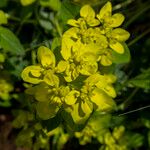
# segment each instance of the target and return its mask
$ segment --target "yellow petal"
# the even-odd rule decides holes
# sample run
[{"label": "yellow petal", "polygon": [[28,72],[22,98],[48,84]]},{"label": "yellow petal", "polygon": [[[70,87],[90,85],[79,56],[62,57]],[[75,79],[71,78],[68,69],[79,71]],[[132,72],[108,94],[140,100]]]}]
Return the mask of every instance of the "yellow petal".
[{"label": "yellow petal", "polygon": [[86,20],[88,25],[93,27],[94,26],[98,26],[100,24],[99,20],[91,18],[89,18]]},{"label": "yellow petal", "polygon": [[72,28],[71,28],[64,33],[62,39],[62,41],[61,54],[64,59],[67,60],[71,57],[71,51],[74,45],[76,45],[76,42],[78,38],[77,33],[78,35],[79,29],[75,27],[74,27]]},{"label": "yellow petal", "polygon": [[104,92],[101,90],[97,88],[93,91],[93,92],[91,96],[91,101],[97,105],[97,111],[105,111],[110,110],[116,106],[114,100]]},{"label": "yellow petal", "polygon": [[[81,110],[81,104],[77,103],[73,105],[72,108],[71,112],[70,112],[74,122],[77,124],[84,124],[85,122],[89,117],[91,113],[91,111],[89,112],[88,110],[87,113],[84,114],[84,116],[81,115],[79,111]],[[87,107],[85,111],[89,109]]]},{"label": "yellow petal", "polygon": [[[87,58],[88,54],[90,57],[90,59],[93,58],[95,59],[96,62],[98,58],[101,51],[100,49],[102,48],[100,47],[99,43],[92,43],[92,42],[88,44],[81,44],[83,43],[79,44],[81,42],[77,42],[76,48],[77,50],[75,51],[78,51],[77,56],[81,58],[81,60],[83,60],[85,59],[83,58]],[[86,60],[88,59],[85,60],[85,62]]]},{"label": "yellow petal", "polygon": [[[106,37],[107,36],[102,35],[98,35],[98,37],[96,41],[96,42],[99,46],[101,50],[104,49],[108,47],[108,41]],[[98,34],[100,34],[99,32]]]},{"label": "yellow petal", "polygon": [[116,41],[117,42],[110,42],[109,44],[110,48],[111,48],[115,51],[120,54],[123,54],[124,52],[124,48],[122,44]]},{"label": "yellow petal", "polygon": [[87,102],[83,102],[82,100],[81,105],[81,107],[82,111],[86,114],[91,114],[93,110],[93,105],[90,104],[90,106]]},{"label": "yellow petal", "polygon": [[85,80],[85,83],[92,86],[96,84],[99,80],[103,80],[103,76],[98,73],[91,75]]},{"label": "yellow petal", "polygon": [[111,16],[112,10],[112,6],[111,2],[107,2],[101,9],[97,17],[98,17],[99,20],[104,19],[105,21],[106,18]]},{"label": "yellow petal", "polygon": [[86,52],[81,56],[80,60],[82,61],[89,62],[96,62],[98,58],[98,55],[97,57],[98,54],[95,54],[91,52]]},{"label": "yellow petal", "polygon": [[52,51],[48,48],[44,46],[42,46],[38,48],[38,50],[37,54],[38,60],[44,68],[50,68],[55,67],[55,57]]},{"label": "yellow petal", "polygon": [[80,93],[78,91],[74,90],[70,91],[72,92],[69,92],[65,98],[65,101],[67,105],[71,105],[75,104],[76,100],[77,102],[77,97],[78,97]]},{"label": "yellow petal", "polygon": [[29,66],[25,68],[22,72],[21,76],[24,81],[34,84],[37,84],[41,82],[42,81],[43,81],[40,77],[42,74],[43,69],[39,66]]},{"label": "yellow petal", "polygon": [[97,62],[83,62],[83,64],[82,64],[80,69],[80,73],[84,75],[88,75],[95,74],[96,73],[98,69],[98,65]]},{"label": "yellow petal", "polygon": [[56,72],[59,73],[64,72],[68,66],[69,65],[67,61],[65,61],[61,60],[58,64],[56,68]]},{"label": "yellow petal", "polygon": [[80,16],[84,18],[94,18],[95,16],[95,12],[91,6],[89,5],[85,5],[81,8],[80,12]]},{"label": "yellow petal", "polygon": [[106,74],[104,75],[108,83],[112,83],[116,82],[117,78],[115,75],[111,74]]},{"label": "yellow petal", "polygon": [[30,95],[34,95],[36,100],[38,101],[42,101],[40,102],[44,101],[48,101],[49,99],[49,95],[48,91],[49,87],[44,83],[40,83],[40,84],[33,87],[28,88],[25,92]]},{"label": "yellow petal", "polygon": [[69,19],[67,22],[67,24],[68,24],[75,27],[79,27],[79,22],[78,21],[73,19]]},{"label": "yellow petal", "polygon": [[118,127],[116,127],[114,128],[113,133],[114,134],[112,134],[115,139],[118,140],[122,137],[125,131],[125,127],[122,125]]},{"label": "yellow petal", "polygon": [[72,77],[71,76],[71,72],[70,75],[68,75],[64,76],[64,78],[66,82],[70,82],[73,81]]},{"label": "yellow petal", "polygon": [[117,13],[112,16],[110,22],[111,20],[110,25],[110,27],[116,27],[120,26],[123,22],[125,18],[122,14],[118,13]]},{"label": "yellow petal", "polygon": [[65,76],[64,77],[67,82],[70,82],[76,79],[79,75],[79,70],[77,66],[74,65],[76,64],[69,64],[67,68],[66,67]]},{"label": "yellow petal", "polygon": [[121,42],[123,42],[127,40],[130,36],[130,33],[125,30],[121,28],[117,28],[115,29],[111,32],[111,36]]},{"label": "yellow petal", "polygon": [[112,61],[111,58],[106,55],[102,55],[100,61],[103,66],[108,66],[112,65]]},{"label": "yellow petal", "polygon": [[103,87],[103,91],[113,98],[117,97],[116,96],[116,92],[113,86],[109,85],[107,85],[104,89]]},{"label": "yellow petal", "polygon": [[59,78],[54,74],[52,70],[48,70],[44,76],[44,79],[42,80],[46,81],[44,82],[51,86],[55,86],[58,87],[59,85]]}]

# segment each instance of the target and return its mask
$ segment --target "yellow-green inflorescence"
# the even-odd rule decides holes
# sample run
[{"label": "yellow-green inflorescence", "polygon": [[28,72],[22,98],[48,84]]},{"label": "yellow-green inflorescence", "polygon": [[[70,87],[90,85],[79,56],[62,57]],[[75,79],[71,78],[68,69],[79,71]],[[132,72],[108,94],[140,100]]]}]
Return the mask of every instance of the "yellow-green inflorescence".
[{"label": "yellow-green inflorescence", "polygon": [[95,12],[89,5],[85,5],[81,8],[80,13],[80,18],[76,20],[72,19],[68,20],[68,24],[73,26],[64,33],[62,37],[61,49],[60,52],[63,58],[57,63],[55,56],[52,51],[48,48],[44,46],[39,47],[37,54],[38,64],[26,67],[22,73],[22,77],[24,81],[34,84],[35,86],[27,89],[26,92],[34,96],[36,100],[36,108],[38,116],[43,119],[48,119],[53,117],[57,114],[60,109],[62,109],[69,113],[72,117],[75,123],[82,123],[88,119],[90,115],[93,111],[106,111],[116,107],[113,98],[117,97],[113,84],[116,80],[116,76],[112,74],[106,74],[102,73],[101,69],[104,65],[106,67],[112,65],[112,50],[120,54],[124,54],[124,47],[123,43],[129,38],[130,34],[126,31],[124,29],[118,28],[124,20],[124,15],[117,13],[112,16],[112,6],[110,2],[107,2],[97,15]]}]

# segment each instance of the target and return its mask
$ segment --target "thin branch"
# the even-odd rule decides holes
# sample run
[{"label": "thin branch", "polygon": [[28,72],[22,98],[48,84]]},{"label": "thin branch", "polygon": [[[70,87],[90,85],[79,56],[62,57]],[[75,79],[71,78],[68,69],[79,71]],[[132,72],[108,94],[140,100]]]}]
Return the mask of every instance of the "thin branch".
[{"label": "thin branch", "polygon": [[143,107],[133,110],[120,114],[117,116],[121,116],[129,114],[140,111],[145,109],[150,108],[150,105]]}]

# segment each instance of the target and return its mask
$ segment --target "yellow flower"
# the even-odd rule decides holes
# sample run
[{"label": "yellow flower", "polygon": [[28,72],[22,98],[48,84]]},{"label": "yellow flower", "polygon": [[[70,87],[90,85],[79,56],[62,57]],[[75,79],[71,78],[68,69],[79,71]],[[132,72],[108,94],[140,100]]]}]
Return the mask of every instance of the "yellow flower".
[{"label": "yellow flower", "polygon": [[53,86],[57,86],[58,88],[59,82],[59,78],[54,74],[55,72],[55,57],[51,50],[46,47],[42,46],[38,48],[37,56],[39,63],[40,64],[29,66],[27,67],[23,70],[21,75],[24,81],[34,84],[37,84],[41,82],[45,82],[49,85]]},{"label": "yellow flower", "polygon": [[[83,45],[79,43],[77,43],[75,47],[70,50],[70,57],[67,52],[66,54],[64,50],[61,51],[64,58],[64,59],[68,59],[65,61],[60,61],[57,66],[56,69],[58,72],[64,72],[64,77],[67,82],[70,82],[76,79],[79,75],[80,74],[89,76],[90,75],[94,73],[96,73],[97,69],[98,69],[98,65],[96,61],[97,61],[98,57],[96,53],[97,53],[96,51],[94,52],[90,51],[93,49],[90,49],[90,45]],[[87,48],[84,47],[88,46],[87,47]],[[69,58],[67,57],[69,56]],[[84,51],[85,50],[87,51]]]},{"label": "yellow flower", "polygon": [[90,97],[92,102],[97,105],[96,111],[106,111],[111,110],[116,107],[116,105],[113,99],[107,94],[102,90],[98,88],[95,88],[92,92],[91,97]]},{"label": "yellow flower", "polygon": [[72,50],[73,52],[77,51],[79,57],[85,53],[92,53],[98,57],[99,54],[103,52],[101,51],[106,48],[107,48],[108,44],[107,38],[99,33],[99,29],[98,28],[94,29],[90,28],[85,30],[81,30],[75,27],[71,28],[64,33],[62,39],[61,54],[65,60],[68,60],[72,55]]},{"label": "yellow flower", "polygon": [[123,22],[124,20],[124,16],[122,14],[118,13],[117,13],[113,15],[112,14],[112,6],[111,2],[107,2],[101,9],[98,15],[97,16],[97,17],[105,29],[106,28],[111,28],[120,26]]},{"label": "yellow flower", "polygon": [[76,103],[77,99],[77,96],[78,98],[80,94],[77,90],[73,90],[69,92],[65,97],[65,103],[68,105],[72,105]]},{"label": "yellow flower", "polygon": [[118,140],[122,137],[125,131],[125,127],[123,126],[118,126],[120,127],[115,127],[112,134],[115,139]]},{"label": "yellow flower", "polygon": [[[110,2],[107,2],[102,8],[97,16],[97,17],[100,21],[102,25],[102,27],[100,27],[101,31],[102,34],[106,34],[106,36],[109,40],[108,39],[109,43],[109,47],[111,48],[118,53],[123,54],[124,52],[124,48],[122,43],[126,41],[129,37],[130,36],[129,32],[126,31],[126,30],[119,28],[118,28],[115,27],[119,27],[122,24],[124,20],[124,16],[122,14],[118,13],[117,13],[113,15],[112,14],[112,6]],[[113,28],[117,28],[114,29]]]},{"label": "yellow flower", "polygon": [[91,86],[95,86],[103,91],[111,97],[114,98],[116,97],[116,93],[114,87],[113,89],[112,82],[113,84],[116,80],[116,77],[115,76],[111,74],[107,75],[101,75],[98,73],[95,74],[90,76],[85,80],[85,84]]},{"label": "yellow flower", "polygon": [[89,117],[93,110],[93,108],[92,104],[90,104],[84,101],[80,101],[76,103],[70,107],[65,108],[66,111],[70,113],[72,117],[74,122],[77,124],[84,124],[85,122]]},{"label": "yellow flower", "polygon": [[[10,98],[9,92],[10,93],[13,89],[13,85],[8,81],[10,80],[6,81],[8,80],[2,77],[0,77],[0,99],[7,100],[11,99]],[[2,71],[1,74],[2,76]]]},{"label": "yellow flower", "polygon": [[117,28],[115,29],[114,29],[111,31],[107,33],[106,34],[106,35],[109,39],[109,44],[110,48],[111,48],[116,52],[122,54],[124,53],[124,47],[122,43],[124,43],[130,36],[129,32],[128,32],[125,30],[121,28]]},{"label": "yellow flower", "polygon": [[81,8],[80,12],[80,16],[83,18],[80,18],[77,20],[72,19],[68,20],[68,24],[76,27],[86,28],[87,25],[92,26],[98,26],[100,22],[95,17],[95,12],[90,5],[85,5]]},{"label": "yellow flower", "polygon": [[112,64],[112,60],[111,49],[105,49],[105,52],[101,55],[100,55],[99,59],[101,64],[104,66],[110,66]]},{"label": "yellow flower", "polygon": [[116,97],[116,93],[112,85],[112,83],[114,83],[116,79],[116,77],[115,76],[110,74],[111,75],[101,75],[97,73],[97,74],[92,75],[88,77],[85,81],[85,87],[88,87],[89,91],[87,92],[89,93],[88,96],[91,102],[95,104],[96,106],[95,110],[96,109],[98,111],[105,111],[110,110],[114,108],[115,108],[115,103],[113,99],[111,99]]}]

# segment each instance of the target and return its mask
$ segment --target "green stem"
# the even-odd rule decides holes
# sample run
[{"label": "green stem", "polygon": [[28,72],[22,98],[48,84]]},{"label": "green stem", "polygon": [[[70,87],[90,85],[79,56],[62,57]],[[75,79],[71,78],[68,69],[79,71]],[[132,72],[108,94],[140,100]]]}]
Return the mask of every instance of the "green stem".
[{"label": "green stem", "polygon": [[37,48],[42,45],[48,41],[50,40],[46,40],[32,47],[26,49],[25,51],[27,52]]},{"label": "green stem", "polygon": [[143,110],[149,108],[150,108],[150,105],[146,106],[133,110],[120,114],[118,115],[121,116],[126,115],[132,113]]},{"label": "green stem", "polygon": [[137,42],[138,41],[150,32],[150,29],[148,29],[148,30],[144,32],[140,35],[131,41],[128,45],[129,46],[130,46]]},{"label": "green stem", "polygon": [[57,31],[60,37],[62,37],[62,31],[57,19],[54,20],[54,21],[56,28]]},{"label": "green stem", "polygon": [[135,88],[131,94],[129,96],[120,106],[123,110],[124,109],[130,105],[128,104],[130,104],[132,99],[139,90],[139,88]]},{"label": "green stem", "polygon": [[126,1],[116,5],[116,6],[113,7],[113,11],[115,10],[122,9],[120,8],[125,7],[130,4],[134,1],[136,0],[126,0]]},{"label": "green stem", "polygon": [[150,5],[149,4],[146,8],[146,4],[142,6],[145,8],[141,10],[138,10],[136,14],[126,23],[124,27],[127,28],[131,23],[132,25],[132,21],[133,22],[140,16],[148,10],[150,9]]},{"label": "green stem", "polygon": [[[23,21],[21,19],[14,16],[12,16],[8,15],[8,19],[14,21],[19,22]],[[36,24],[37,23],[36,20],[28,19],[30,20],[24,20],[24,24]]]}]

